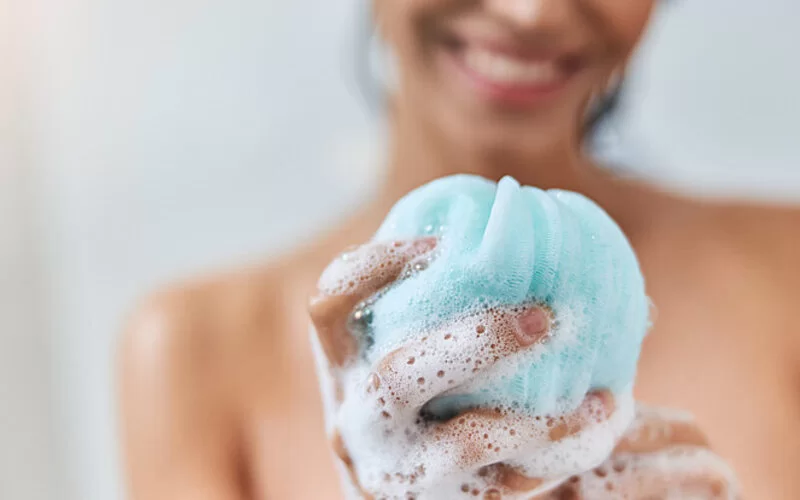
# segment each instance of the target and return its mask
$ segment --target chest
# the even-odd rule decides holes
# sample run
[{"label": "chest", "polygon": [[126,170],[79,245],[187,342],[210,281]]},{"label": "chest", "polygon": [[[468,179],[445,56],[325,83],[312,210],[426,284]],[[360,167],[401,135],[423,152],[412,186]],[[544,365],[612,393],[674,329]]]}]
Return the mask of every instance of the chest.
[{"label": "chest", "polygon": [[[255,405],[248,428],[249,466],[251,478],[255,492],[254,499],[306,499],[335,500],[341,498],[339,477],[328,442],[315,368],[309,347],[304,350],[301,344],[283,353],[285,360],[291,362],[283,363],[280,374],[266,374],[261,390],[253,398],[260,400]],[[298,324],[297,332],[285,332],[303,339],[308,332],[304,318]]]},{"label": "chest", "polygon": [[780,493],[789,489],[800,460],[800,386],[797,375],[797,340],[800,336],[800,322],[792,321],[798,291],[779,291],[775,276],[756,263],[742,259],[724,248],[704,257],[695,252],[675,253],[655,259],[646,252],[640,252],[648,290],[654,304],[653,317],[654,326],[644,344],[640,360],[636,391],[637,400],[656,405],[682,408],[693,413],[714,447],[737,471],[750,498],[795,498]]},{"label": "chest", "polygon": [[256,498],[265,499],[313,498],[334,500],[340,498],[340,483],[322,426],[322,418],[313,418],[305,412],[295,411],[273,421],[263,420],[257,427],[261,430],[251,442],[253,459],[251,465],[257,494]]}]

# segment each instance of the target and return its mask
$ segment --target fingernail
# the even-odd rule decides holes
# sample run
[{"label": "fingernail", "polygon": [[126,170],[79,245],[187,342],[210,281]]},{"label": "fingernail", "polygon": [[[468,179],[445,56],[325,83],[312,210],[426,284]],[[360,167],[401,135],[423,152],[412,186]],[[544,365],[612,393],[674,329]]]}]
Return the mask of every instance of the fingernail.
[{"label": "fingernail", "polygon": [[424,237],[413,241],[412,244],[412,248],[419,251],[423,251],[423,252],[432,250],[437,244],[437,237]]},{"label": "fingernail", "polygon": [[595,390],[586,395],[586,403],[590,405],[593,403],[600,407],[595,409],[598,413],[598,421],[604,420],[610,417],[614,412],[616,408],[616,403],[613,394],[608,390]]},{"label": "fingernail", "polygon": [[372,393],[376,391],[380,388],[381,382],[380,376],[374,372],[369,375],[367,383],[367,393]]},{"label": "fingernail", "polygon": [[531,345],[546,335],[550,328],[550,316],[543,310],[539,308],[534,308],[524,313],[518,317],[518,322],[519,328],[517,334],[517,339],[522,346],[527,346]]}]

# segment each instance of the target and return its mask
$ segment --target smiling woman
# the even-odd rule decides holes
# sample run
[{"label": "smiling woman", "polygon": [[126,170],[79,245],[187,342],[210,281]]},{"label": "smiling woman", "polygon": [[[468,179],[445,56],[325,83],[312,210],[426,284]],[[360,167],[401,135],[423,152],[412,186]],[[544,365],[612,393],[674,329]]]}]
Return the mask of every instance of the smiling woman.
[{"label": "smiling woman", "polygon": [[[464,9],[451,1],[405,2],[378,1],[374,13],[379,32],[397,58],[403,99],[427,104],[407,111],[422,115],[417,118],[432,127],[449,131],[447,139],[459,143],[466,158],[470,157],[467,144],[477,152],[502,151],[506,161],[529,163],[528,158],[535,150],[574,149],[576,145],[565,142],[576,138],[576,128],[582,124],[590,99],[604,94],[623,70],[645,27],[654,2],[562,2],[559,6],[546,2],[485,2],[483,9]],[[571,23],[569,32],[561,29],[565,22]]]},{"label": "smiling woman", "polygon": [[[617,177],[588,154],[584,142],[590,108],[624,70],[649,21],[654,1],[570,0],[375,0],[373,11],[378,34],[395,54],[399,79],[389,98],[388,176],[374,198],[351,217],[308,246],[263,266],[169,288],[152,296],[132,319],[124,339],[122,355],[122,416],[132,497],[173,499],[340,498],[339,485],[329,453],[328,441],[358,490],[359,455],[347,453],[348,436],[325,435],[307,328],[306,301],[325,266],[343,248],[369,240],[392,205],[410,190],[446,174],[471,173],[496,181],[509,174],[528,186],[573,190],[593,200],[615,220],[638,256],[649,293],[660,314],[644,344],[635,396],[642,401],[690,410],[709,437],[708,442],[683,414],[639,411],[604,467],[557,486],[558,498],[614,499],[603,479],[613,470],[632,499],[666,498],[685,487],[698,498],[730,498],[734,493],[730,478],[719,475],[719,460],[708,448],[709,443],[740,472],[746,497],[794,500],[800,492],[795,470],[800,460],[800,424],[797,419],[796,364],[800,356],[793,318],[800,282],[795,252],[800,215],[795,210],[703,202],[667,193],[642,182]],[[353,293],[329,293],[313,312],[319,329],[370,316],[357,305],[404,275],[404,243],[398,241],[392,258],[357,268],[345,283]],[[469,331],[508,342],[510,351],[532,344],[562,319],[536,309],[501,311]],[[444,452],[464,451],[464,459],[485,458],[458,426],[484,425],[495,434],[506,424],[474,407],[450,407],[442,414],[464,416],[447,420],[425,401],[417,401],[430,414],[432,443],[447,442]],[[551,422],[546,445],[575,437],[586,424],[606,419],[615,407],[605,393],[581,386],[578,409]],[[543,491],[541,477],[529,477],[503,462],[466,462],[483,466],[494,482],[484,491],[470,485],[449,490],[457,498],[463,494],[514,498]],[[439,371],[416,375],[426,364],[415,357],[386,358],[373,367],[380,375],[363,379],[375,395],[409,379],[426,390],[449,382]],[[328,328],[322,337],[333,364],[345,364],[358,347],[347,328]],[[374,475],[358,495],[392,496],[398,490],[380,491],[380,477]],[[418,481],[421,471],[411,468],[397,479]],[[620,455],[636,457],[637,467],[619,466]],[[375,409],[365,417],[381,422],[388,410]],[[695,460],[672,460],[689,446]],[[349,439],[360,438],[367,427],[352,426]],[[491,330],[489,320],[521,329]],[[523,436],[515,433],[510,442],[524,447]],[[585,276],[609,270],[587,267]],[[536,429],[535,417],[519,420]],[[600,303],[612,292],[590,298]],[[359,252],[376,251],[370,243]],[[525,232],[517,224],[509,232]]]}]

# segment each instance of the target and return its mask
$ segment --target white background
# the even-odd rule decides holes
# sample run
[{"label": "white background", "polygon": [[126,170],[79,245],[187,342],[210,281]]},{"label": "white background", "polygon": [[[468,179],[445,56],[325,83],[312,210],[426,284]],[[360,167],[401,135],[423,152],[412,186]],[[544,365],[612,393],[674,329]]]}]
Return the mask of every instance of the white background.
[{"label": "white background", "polygon": [[[378,178],[380,142],[374,121],[353,87],[354,31],[363,18],[356,15],[357,1],[193,0],[0,0],[0,499],[112,500],[122,497],[115,434],[113,360],[116,333],[135,299],[162,282],[202,270],[264,257],[303,239],[356,203]],[[628,117],[619,126],[618,155],[641,174],[688,192],[788,201],[800,199],[800,75],[797,52],[800,42],[800,4],[794,0],[677,0],[659,17],[633,79]]]}]

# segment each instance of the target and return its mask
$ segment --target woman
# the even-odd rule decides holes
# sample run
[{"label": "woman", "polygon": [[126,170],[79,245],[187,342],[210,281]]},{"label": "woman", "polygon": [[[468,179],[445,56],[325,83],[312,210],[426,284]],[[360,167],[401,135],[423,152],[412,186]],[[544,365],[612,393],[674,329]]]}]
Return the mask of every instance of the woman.
[{"label": "woman", "polygon": [[645,402],[692,411],[715,449],[736,468],[748,499],[792,499],[800,497],[800,396],[798,392],[800,345],[792,309],[800,297],[800,268],[796,258],[800,213],[786,209],[705,203],[668,194],[641,183],[620,179],[595,164],[582,146],[591,131],[586,116],[596,97],[609,93],[646,27],[655,0],[377,0],[373,6],[377,31],[398,57],[398,87],[391,97],[389,175],[376,197],[349,220],[305,248],[271,264],[177,286],[153,296],[133,319],[124,339],[122,357],[122,412],[131,490],[134,498],[252,499],[259,498],[338,498],[338,482],[324,432],[312,357],[307,339],[307,299],[327,262],[344,248],[367,240],[390,207],[403,194],[425,182],[455,172],[469,172],[496,180],[507,173],[527,185],[578,191],[595,200],[620,224],[637,252],[659,316],[642,352],[636,397]]}]

